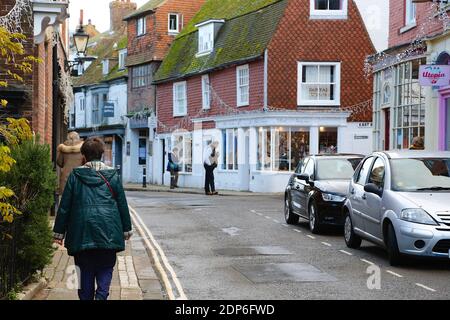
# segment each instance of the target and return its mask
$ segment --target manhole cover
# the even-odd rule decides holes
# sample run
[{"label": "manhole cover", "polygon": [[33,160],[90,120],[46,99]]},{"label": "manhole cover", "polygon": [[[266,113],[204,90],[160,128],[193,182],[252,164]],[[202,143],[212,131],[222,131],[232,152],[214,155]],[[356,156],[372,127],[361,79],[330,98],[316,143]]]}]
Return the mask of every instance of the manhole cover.
[{"label": "manhole cover", "polygon": [[252,247],[230,248],[223,248],[215,250],[216,254],[227,256],[246,256],[269,255],[291,255],[292,253],[284,248],[275,246],[268,246],[266,247]]},{"label": "manhole cover", "polygon": [[254,283],[288,282],[326,282],[337,281],[337,279],[323,272],[311,265],[302,263],[285,263],[275,264],[267,264],[244,266],[234,266],[234,268]]}]

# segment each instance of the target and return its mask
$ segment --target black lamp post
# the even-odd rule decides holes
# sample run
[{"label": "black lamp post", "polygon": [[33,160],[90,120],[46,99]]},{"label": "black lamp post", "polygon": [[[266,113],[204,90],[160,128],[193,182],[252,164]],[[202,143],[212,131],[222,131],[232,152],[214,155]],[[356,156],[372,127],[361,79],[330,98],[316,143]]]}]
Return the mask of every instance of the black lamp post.
[{"label": "black lamp post", "polygon": [[76,31],[73,35],[73,40],[76,51],[77,56],[74,61],[67,61],[66,70],[71,72],[72,76],[79,76],[78,72],[77,67],[81,64],[86,61],[91,61],[96,59],[93,57],[87,57],[86,54],[87,49],[89,40],[89,35],[85,31],[82,22],[80,22],[80,25]]},{"label": "black lamp post", "polygon": [[83,25],[80,25],[76,32],[73,36],[75,47],[77,51],[78,56],[83,55],[85,55],[86,52],[89,39],[89,35],[84,31],[84,29]]}]

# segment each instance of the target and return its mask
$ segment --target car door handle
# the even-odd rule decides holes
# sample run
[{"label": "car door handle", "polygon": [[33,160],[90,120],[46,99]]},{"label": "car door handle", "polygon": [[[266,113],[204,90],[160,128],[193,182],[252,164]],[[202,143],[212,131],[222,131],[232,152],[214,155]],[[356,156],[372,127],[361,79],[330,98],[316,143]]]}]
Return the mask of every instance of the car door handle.
[{"label": "car door handle", "polygon": [[296,190],[300,190],[300,185],[297,184],[295,187]]},{"label": "car door handle", "polygon": [[355,195],[355,190],[353,188],[350,193],[352,194],[350,195]]},{"label": "car door handle", "polygon": [[362,197],[363,200],[366,200],[367,198],[366,194],[365,193]]}]

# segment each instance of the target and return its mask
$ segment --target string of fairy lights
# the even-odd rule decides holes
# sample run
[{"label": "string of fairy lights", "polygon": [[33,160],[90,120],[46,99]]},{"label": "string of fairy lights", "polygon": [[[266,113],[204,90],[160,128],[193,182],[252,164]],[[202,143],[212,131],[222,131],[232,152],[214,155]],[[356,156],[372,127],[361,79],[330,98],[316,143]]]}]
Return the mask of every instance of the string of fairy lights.
[{"label": "string of fairy lights", "polygon": [[5,15],[0,17],[0,27],[5,28],[8,32],[13,33],[23,33],[23,24],[24,20],[32,26],[31,7],[31,0],[16,0],[14,7]]},{"label": "string of fairy lights", "polygon": [[447,3],[440,0],[433,0],[428,9],[426,20],[420,24],[419,29],[415,37],[408,47],[402,52],[395,54],[389,54],[385,52],[378,53],[367,58],[364,63],[364,73],[367,79],[373,74],[375,68],[380,69],[392,68],[397,64],[410,58],[416,56],[425,52],[427,47],[425,41],[427,36],[433,28],[438,24],[442,24],[443,30],[447,30],[450,26],[450,18],[447,12]]}]

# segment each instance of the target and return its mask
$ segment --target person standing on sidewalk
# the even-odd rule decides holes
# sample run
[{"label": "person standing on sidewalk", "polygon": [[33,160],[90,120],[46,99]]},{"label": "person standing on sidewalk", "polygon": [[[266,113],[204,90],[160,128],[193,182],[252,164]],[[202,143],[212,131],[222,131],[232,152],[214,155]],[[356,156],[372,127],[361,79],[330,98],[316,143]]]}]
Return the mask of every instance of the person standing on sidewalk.
[{"label": "person standing on sidewalk", "polygon": [[216,195],[219,193],[215,189],[215,185],[214,170],[217,168],[218,164],[219,153],[217,150],[219,143],[218,141],[215,141],[206,147],[204,154],[204,160],[203,158],[204,163],[205,173],[205,195]]},{"label": "person standing on sidewalk", "polygon": [[70,132],[67,137],[67,141],[57,147],[57,159],[56,163],[61,169],[59,183],[59,196],[61,196],[64,190],[67,180],[73,169],[82,165],[83,157],[81,153],[81,147],[83,143],[80,139],[78,132]]},{"label": "person standing on sidewalk", "polygon": [[173,189],[178,188],[179,167],[179,158],[178,154],[179,150],[176,146],[168,155],[168,162],[167,171],[169,171],[171,175],[171,180],[170,189]]},{"label": "person standing on sidewalk", "polygon": [[123,187],[118,172],[101,162],[105,147],[103,142],[98,138],[88,138],[80,149],[86,163],[81,167],[74,169],[67,181],[53,229],[55,242],[60,245],[64,243],[69,255],[73,256],[79,273],[80,280],[78,294],[80,300],[107,300],[109,293],[117,252],[125,251],[125,243],[132,235],[132,228],[129,210]]}]

